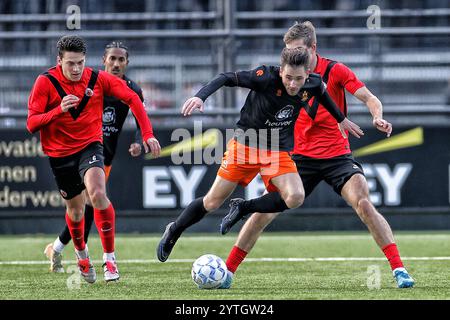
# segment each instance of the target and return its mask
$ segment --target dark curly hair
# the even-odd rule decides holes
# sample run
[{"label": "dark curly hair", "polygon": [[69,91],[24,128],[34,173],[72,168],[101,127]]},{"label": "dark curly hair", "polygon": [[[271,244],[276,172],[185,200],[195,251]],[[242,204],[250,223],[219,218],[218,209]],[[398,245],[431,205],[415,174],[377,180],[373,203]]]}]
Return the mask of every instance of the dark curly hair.
[{"label": "dark curly hair", "polygon": [[81,37],[73,35],[67,35],[62,37],[58,40],[57,45],[58,54],[60,58],[64,58],[63,57],[64,52],[77,52],[85,54],[87,49],[86,42]]},{"label": "dark curly hair", "polygon": [[128,60],[128,47],[121,41],[113,41],[109,43],[105,46],[104,56],[107,56],[107,53],[108,49],[117,48],[124,49],[126,53],[126,57]]}]

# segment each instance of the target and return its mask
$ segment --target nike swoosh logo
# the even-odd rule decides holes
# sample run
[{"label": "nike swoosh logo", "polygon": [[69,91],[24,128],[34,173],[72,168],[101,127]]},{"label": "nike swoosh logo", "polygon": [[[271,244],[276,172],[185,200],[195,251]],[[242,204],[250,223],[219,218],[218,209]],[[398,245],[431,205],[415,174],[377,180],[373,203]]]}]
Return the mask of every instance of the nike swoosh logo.
[{"label": "nike swoosh logo", "polygon": [[95,160],[93,161],[89,161],[89,164],[92,164],[99,161],[100,160]]},{"label": "nike swoosh logo", "polygon": [[112,230],[112,228],[106,229],[101,228],[102,233],[103,232],[106,232]]}]

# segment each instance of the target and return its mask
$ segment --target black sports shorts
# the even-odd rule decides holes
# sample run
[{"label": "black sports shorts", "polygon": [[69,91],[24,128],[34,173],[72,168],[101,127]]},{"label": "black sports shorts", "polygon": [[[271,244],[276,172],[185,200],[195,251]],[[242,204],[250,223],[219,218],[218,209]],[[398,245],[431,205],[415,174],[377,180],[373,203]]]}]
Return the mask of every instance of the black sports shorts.
[{"label": "black sports shorts", "polygon": [[96,167],[104,169],[103,145],[99,142],[95,142],[90,144],[80,151],[70,156],[57,158],[53,157],[49,157],[50,164],[60,193],[64,199],[69,200],[80,194],[85,189],[84,180],[84,175],[89,168]]},{"label": "black sports shorts", "polygon": [[320,159],[312,158],[297,154],[292,154],[292,160],[296,163],[299,174],[301,177],[305,191],[305,197],[307,197],[322,180],[332,186],[335,192],[340,196],[343,187],[348,180],[355,174],[364,174],[362,167],[353,157],[352,154],[348,154],[327,159]]}]

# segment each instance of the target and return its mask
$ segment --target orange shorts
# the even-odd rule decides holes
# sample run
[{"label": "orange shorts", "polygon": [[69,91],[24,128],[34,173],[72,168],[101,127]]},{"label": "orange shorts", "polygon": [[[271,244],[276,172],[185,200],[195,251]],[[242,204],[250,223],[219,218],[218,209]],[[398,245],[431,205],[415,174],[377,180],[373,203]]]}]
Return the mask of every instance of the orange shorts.
[{"label": "orange shorts", "polygon": [[106,166],[105,164],[104,168],[105,174],[105,182],[107,182],[110,175],[111,170],[112,166],[110,165],[111,166]]},{"label": "orange shorts", "polygon": [[284,151],[273,151],[260,149],[243,145],[232,139],[227,146],[227,150],[224,154],[221,165],[218,171],[217,175],[229,181],[237,183],[245,187],[251,182],[258,173],[260,173],[267,190],[270,192],[279,191],[271,182],[272,178],[288,173],[298,173],[297,168],[295,164],[292,160],[288,152]]}]

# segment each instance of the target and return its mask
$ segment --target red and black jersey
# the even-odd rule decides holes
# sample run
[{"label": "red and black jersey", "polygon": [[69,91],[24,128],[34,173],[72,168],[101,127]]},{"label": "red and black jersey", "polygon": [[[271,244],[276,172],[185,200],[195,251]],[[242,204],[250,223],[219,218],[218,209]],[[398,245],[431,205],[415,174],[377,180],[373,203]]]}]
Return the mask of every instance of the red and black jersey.
[{"label": "red and black jersey", "polygon": [[[330,158],[350,153],[351,151],[348,139],[344,138],[339,130],[335,119],[319,104],[317,112],[314,116],[302,109],[295,125],[294,144],[294,148],[293,153],[315,158]],[[329,70],[327,85],[327,91],[332,99],[343,113],[347,115],[347,107],[345,97],[345,90],[353,94],[360,88],[365,86],[348,67],[341,63],[337,63]],[[324,76],[327,67],[332,61],[317,55],[317,65],[313,72]],[[315,101],[312,100],[308,102],[312,107]]]},{"label": "red and black jersey", "polygon": [[81,109],[76,111],[78,117],[74,117],[73,112],[62,112],[60,105],[62,99],[60,90],[57,89],[48,76],[44,75],[38,76],[30,95],[28,105],[27,129],[32,133],[40,130],[41,142],[44,152],[51,157],[65,157],[78,152],[91,143],[97,141],[102,142],[102,120],[104,96],[114,96],[129,105],[140,125],[143,139],[146,140],[153,137],[153,130],[142,103],[137,94],[127,86],[123,80],[103,71],[99,71],[95,86],[88,93],[88,84],[93,72],[91,68],[86,67],[80,80],[75,82],[67,79],[63,74],[61,66],[57,66],[48,70],[48,75],[52,76],[59,84],[64,93],[77,96],[81,100],[86,96],[90,96],[87,104]]}]

